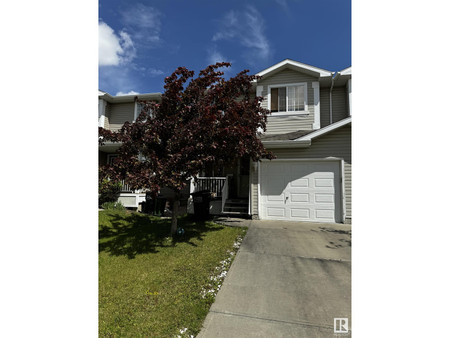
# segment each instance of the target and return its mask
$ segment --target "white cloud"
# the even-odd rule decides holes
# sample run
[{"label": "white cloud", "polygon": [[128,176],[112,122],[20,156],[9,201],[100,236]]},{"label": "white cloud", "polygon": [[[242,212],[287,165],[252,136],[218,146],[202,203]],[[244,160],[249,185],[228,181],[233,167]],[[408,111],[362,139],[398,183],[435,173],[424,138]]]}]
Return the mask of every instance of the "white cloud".
[{"label": "white cloud", "polygon": [[224,57],[221,53],[214,49],[208,52],[208,56],[207,61],[208,59],[208,64],[214,64],[218,62],[229,62],[226,57]]},{"label": "white cloud", "polygon": [[[218,62],[226,62],[233,63],[233,61],[227,57],[226,57],[215,48],[213,48],[209,50],[208,49],[207,62],[209,66]],[[225,73],[223,74],[230,74],[232,70],[232,67],[226,67],[219,69]]]},{"label": "white cloud", "polygon": [[135,95],[139,94],[139,93],[132,90],[126,93],[120,91],[116,93],[116,96],[133,95]]},{"label": "white cloud", "polygon": [[122,13],[123,23],[133,31],[133,37],[137,39],[155,43],[160,42],[161,20],[161,13],[156,9],[152,7],[141,4],[136,4],[128,9],[128,10]]},{"label": "white cloud", "polygon": [[213,41],[228,40],[236,41],[238,42],[247,49],[246,57],[248,62],[254,63],[255,59],[258,59],[262,61],[267,61],[271,53],[270,49],[270,45],[264,33],[264,19],[254,6],[247,6],[246,10],[238,12],[232,10],[223,17],[219,24],[219,30],[214,34],[212,39]]},{"label": "white cloud", "polygon": [[136,55],[136,51],[132,40],[129,34],[124,31],[120,31],[118,36],[116,35],[113,29],[104,22],[99,22],[99,66],[115,66],[128,63],[132,61]]},{"label": "white cloud", "polygon": [[158,76],[163,74],[165,73],[161,70],[152,68],[148,68],[147,71],[147,72],[149,75],[150,76]]}]

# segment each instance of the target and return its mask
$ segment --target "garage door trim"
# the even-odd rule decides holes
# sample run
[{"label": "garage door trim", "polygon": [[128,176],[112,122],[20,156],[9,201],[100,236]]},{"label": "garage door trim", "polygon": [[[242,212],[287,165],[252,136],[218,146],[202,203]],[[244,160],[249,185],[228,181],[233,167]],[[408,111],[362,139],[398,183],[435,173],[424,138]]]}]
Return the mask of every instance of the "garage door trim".
[{"label": "garage door trim", "polygon": [[294,161],[299,162],[339,162],[340,176],[341,210],[342,220],[339,221],[343,222],[346,218],[346,213],[345,186],[344,163],[344,159],[335,157],[330,157],[326,158],[304,158],[300,159],[296,158],[286,158],[269,160],[265,159],[258,161],[258,177],[257,192],[258,196],[257,209],[258,215],[261,219],[262,212],[261,201],[261,162],[290,162]]}]

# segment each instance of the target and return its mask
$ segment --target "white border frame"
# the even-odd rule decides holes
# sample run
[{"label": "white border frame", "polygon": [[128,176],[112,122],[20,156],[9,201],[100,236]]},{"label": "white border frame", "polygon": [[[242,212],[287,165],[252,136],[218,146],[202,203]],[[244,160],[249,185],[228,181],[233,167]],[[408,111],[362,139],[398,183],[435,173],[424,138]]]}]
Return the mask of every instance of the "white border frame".
[{"label": "white border frame", "polygon": [[[271,111],[271,90],[272,88],[276,88],[300,86],[304,86],[304,110],[300,111],[288,112],[290,111],[276,112],[271,112],[270,116],[288,116],[303,115],[307,115],[309,114],[308,97],[308,83],[306,82],[300,82],[300,83],[278,84],[270,85],[266,86],[268,87],[268,110]],[[286,90],[286,108],[287,110],[288,102],[288,90]]]},{"label": "white border frame", "polygon": [[272,161],[284,161],[291,162],[295,161],[300,162],[300,161],[305,162],[309,161],[320,162],[337,162],[340,169],[340,173],[341,181],[340,179],[341,203],[341,219],[340,223],[345,224],[346,216],[346,211],[345,186],[345,182],[344,159],[336,157],[329,157],[325,158],[285,158],[275,159],[271,160],[263,159],[258,163],[258,183],[257,187],[258,191],[258,218],[261,219],[261,172],[261,168],[260,164],[264,162],[266,163]]}]

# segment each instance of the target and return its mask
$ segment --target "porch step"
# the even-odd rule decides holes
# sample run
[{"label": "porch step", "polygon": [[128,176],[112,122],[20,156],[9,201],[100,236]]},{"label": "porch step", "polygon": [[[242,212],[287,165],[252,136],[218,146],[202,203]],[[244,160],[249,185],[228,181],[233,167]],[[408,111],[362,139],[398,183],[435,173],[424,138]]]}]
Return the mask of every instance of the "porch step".
[{"label": "porch step", "polygon": [[244,199],[227,199],[226,202],[228,204],[248,204],[248,200]]},{"label": "porch step", "polygon": [[248,212],[248,200],[242,199],[227,199],[224,206],[224,213],[235,214],[247,214]]}]

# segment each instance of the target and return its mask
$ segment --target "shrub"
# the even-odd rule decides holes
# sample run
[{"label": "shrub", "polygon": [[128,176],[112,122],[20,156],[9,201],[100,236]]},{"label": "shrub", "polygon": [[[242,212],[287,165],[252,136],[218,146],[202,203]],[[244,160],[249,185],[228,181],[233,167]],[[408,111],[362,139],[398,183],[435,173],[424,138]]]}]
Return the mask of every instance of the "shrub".
[{"label": "shrub", "polygon": [[126,209],[120,201],[116,201],[118,202],[106,202],[101,205],[103,209],[108,210],[115,210],[122,211],[126,210]]},{"label": "shrub", "polygon": [[114,182],[110,180],[106,179],[104,179],[99,181],[99,205],[103,205],[106,202],[116,202],[120,194],[120,193],[122,186],[120,182]]}]

